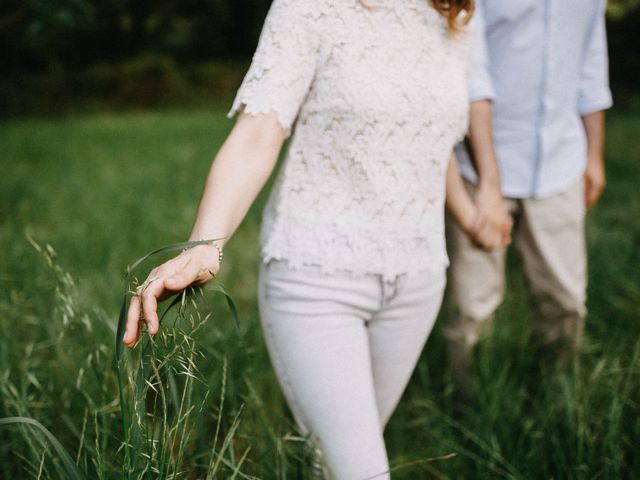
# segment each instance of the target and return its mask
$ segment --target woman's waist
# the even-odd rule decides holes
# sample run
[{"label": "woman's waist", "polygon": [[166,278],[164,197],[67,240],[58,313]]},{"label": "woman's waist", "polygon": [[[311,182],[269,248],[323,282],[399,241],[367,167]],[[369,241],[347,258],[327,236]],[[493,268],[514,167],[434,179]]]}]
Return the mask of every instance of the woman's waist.
[{"label": "woman's waist", "polygon": [[444,211],[434,211],[429,214],[407,218],[395,218],[389,217],[381,218],[371,217],[365,218],[348,215],[338,216],[331,218],[309,210],[304,216],[281,209],[273,208],[268,206],[265,210],[263,216],[263,239],[273,236],[290,239],[294,242],[298,240],[313,243],[313,238],[320,242],[328,242],[336,245],[343,244],[352,246],[373,243],[386,246],[392,248],[394,244],[440,243],[444,237]]},{"label": "woman's waist", "polygon": [[279,215],[271,216],[270,212],[265,212],[261,239],[263,260],[285,260],[294,267],[314,265],[326,272],[347,271],[355,275],[372,274],[380,274],[388,278],[405,273],[415,273],[431,269],[438,271],[446,267],[448,260],[445,246],[443,222],[434,218],[417,224],[379,224],[343,223],[339,221],[325,222],[311,218],[301,219]]},{"label": "woman's waist", "polygon": [[386,182],[383,178],[373,179],[363,176],[353,179],[343,177],[331,179],[308,178],[302,179],[285,176],[272,190],[267,208],[272,214],[285,215],[291,219],[302,222],[308,221],[335,224],[352,224],[366,226],[370,224],[381,225],[404,225],[408,227],[441,218],[444,208],[445,194],[444,181],[425,180],[417,183],[414,176],[410,181],[393,183],[390,177]]}]

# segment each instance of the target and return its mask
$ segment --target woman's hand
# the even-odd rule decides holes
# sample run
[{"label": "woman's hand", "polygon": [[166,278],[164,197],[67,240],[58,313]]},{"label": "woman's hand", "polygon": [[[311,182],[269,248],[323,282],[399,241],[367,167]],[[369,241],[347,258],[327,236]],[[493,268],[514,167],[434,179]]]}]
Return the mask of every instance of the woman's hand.
[{"label": "woman's hand", "polygon": [[216,277],[219,267],[219,246],[204,244],[186,250],[176,257],[153,269],[145,281],[137,290],[136,294],[132,299],[128,310],[126,330],[122,341],[129,347],[133,347],[139,339],[142,321],[146,323],[150,334],[155,335],[159,328],[159,320],[157,312],[157,303],[180,292],[192,284],[202,284]]},{"label": "woman's hand", "polygon": [[[276,163],[279,152],[287,133],[280,124],[276,113],[250,115],[242,113],[216,156],[207,178],[190,238],[223,238],[218,232],[225,232],[224,238],[229,239],[242,220],[260,190],[267,180]],[[219,269],[219,249],[214,245],[201,244],[186,251],[153,270],[132,299],[128,312],[126,329],[123,341],[128,347],[133,347],[139,338],[141,322],[145,322],[151,335],[157,334],[159,326],[157,307],[158,302],[178,293],[192,284],[200,284],[212,279]]]}]

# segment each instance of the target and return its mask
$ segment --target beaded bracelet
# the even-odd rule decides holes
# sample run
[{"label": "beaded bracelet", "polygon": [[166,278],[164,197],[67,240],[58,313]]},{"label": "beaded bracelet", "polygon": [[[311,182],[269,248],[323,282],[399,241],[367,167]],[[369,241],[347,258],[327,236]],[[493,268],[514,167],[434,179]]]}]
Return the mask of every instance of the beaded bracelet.
[{"label": "beaded bracelet", "polygon": [[224,254],[223,251],[222,247],[221,247],[216,243],[218,242],[211,242],[209,244],[216,248],[218,252],[218,260],[219,264],[221,264],[223,259]]},{"label": "beaded bracelet", "polygon": [[182,252],[184,252],[194,247],[194,246],[203,245],[210,245],[216,248],[218,252],[218,260],[219,264],[221,264],[223,259],[224,253],[222,247],[221,248],[215,240],[210,241],[200,240],[198,244],[183,249]]}]

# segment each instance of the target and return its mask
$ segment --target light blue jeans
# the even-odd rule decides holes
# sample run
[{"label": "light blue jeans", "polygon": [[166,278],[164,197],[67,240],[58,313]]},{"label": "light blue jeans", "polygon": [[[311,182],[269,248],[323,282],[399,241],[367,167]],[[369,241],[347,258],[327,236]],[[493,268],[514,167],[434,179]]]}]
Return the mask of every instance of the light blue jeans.
[{"label": "light blue jeans", "polygon": [[352,276],[348,273],[324,274],[314,267],[291,269],[286,262],[272,261],[261,267],[259,290],[261,320],[270,357],[287,401],[302,433],[310,435],[320,448],[327,476],[339,480],[389,479],[389,465],[383,438],[384,427],[399,401],[435,321],[441,303],[445,282],[445,272],[426,272],[415,275],[401,275],[389,282],[378,275]]}]

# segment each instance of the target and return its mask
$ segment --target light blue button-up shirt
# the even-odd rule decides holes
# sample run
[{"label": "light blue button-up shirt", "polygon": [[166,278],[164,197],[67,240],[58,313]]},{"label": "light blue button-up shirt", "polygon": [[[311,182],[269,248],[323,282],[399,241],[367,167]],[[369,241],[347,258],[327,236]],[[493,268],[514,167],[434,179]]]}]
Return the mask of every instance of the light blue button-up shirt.
[{"label": "light blue button-up shirt", "polygon": [[[503,195],[514,198],[543,197],[564,191],[577,182],[583,174],[586,162],[586,136],[580,116],[611,107],[612,103],[608,80],[608,63],[605,26],[606,0],[478,0],[474,20],[475,26],[470,88],[470,101],[492,99],[493,105],[494,143],[502,180]],[[463,146],[458,146],[457,153],[462,174],[474,183],[477,177],[468,153]]]}]

